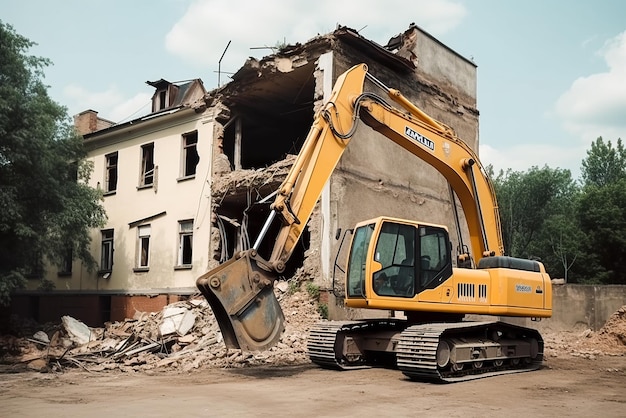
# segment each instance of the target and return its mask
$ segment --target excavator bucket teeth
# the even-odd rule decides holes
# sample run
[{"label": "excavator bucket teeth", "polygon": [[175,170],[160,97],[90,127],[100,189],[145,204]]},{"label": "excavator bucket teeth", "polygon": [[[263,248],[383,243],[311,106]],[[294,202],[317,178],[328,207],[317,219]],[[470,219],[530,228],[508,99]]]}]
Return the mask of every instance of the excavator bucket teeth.
[{"label": "excavator bucket teeth", "polygon": [[227,348],[236,348],[251,351],[268,349],[277,343],[284,329],[284,317],[280,306],[273,290],[274,274],[258,266],[264,262],[252,249],[243,253],[198,278],[196,284],[209,303],[220,327]]}]

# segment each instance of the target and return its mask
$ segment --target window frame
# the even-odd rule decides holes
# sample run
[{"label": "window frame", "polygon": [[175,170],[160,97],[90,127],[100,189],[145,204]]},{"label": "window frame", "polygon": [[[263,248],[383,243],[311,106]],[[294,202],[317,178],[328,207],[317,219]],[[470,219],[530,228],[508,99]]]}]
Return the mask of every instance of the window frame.
[{"label": "window frame", "polygon": [[134,271],[145,271],[149,270],[150,266],[150,248],[151,228],[151,224],[145,224],[137,226],[137,241],[136,248],[135,267]]},{"label": "window frame", "polygon": [[[101,231],[101,247],[100,264],[100,268],[99,272],[102,273],[111,272],[113,267],[114,245],[114,229],[105,229]],[[106,260],[104,259],[106,254]]]},{"label": "window frame", "polygon": [[[118,172],[119,156],[118,151],[116,151],[105,155],[105,172],[104,185],[105,183],[104,192],[105,195],[115,194],[117,189],[117,184],[119,179]],[[114,184],[111,188],[111,174],[114,173]],[[110,163],[113,157],[116,159],[114,164]]]},{"label": "window frame", "polygon": [[[191,218],[186,220],[182,220],[178,222],[178,236],[177,261],[176,268],[191,268],[193,264],[193,221]],[[188,250],[189,253],[188,258],[189,263],[184,263],[187,261],[185,256]],[[189,225],[186,229],[184,225]]]},{"label": "window frame", "polygon": [[[197,150],[198,138],[198,130],[182,134],[181,145],[181,165],[179,181],[195,178],[197,172],[197,168],[200,158]],[[195,159],[195,164],[192,163],[191,159]],[[193,165],[193,171],[189,168]]]},{"label": "window frame", "polygon": [[139,188],[149,188],[153,187],[156,181],[156,166],[154,162],[154,153],[155,149],[154,142],[150,142],[152,143],[145,144],[141,146],[140,171]]},{"label": "window frame", "polygon": [[71,248],[66,249],[66,253],[61,261],[60,265],[58,267],[57,276],[60,277],[71,276],[73,267],[73,252]]}]

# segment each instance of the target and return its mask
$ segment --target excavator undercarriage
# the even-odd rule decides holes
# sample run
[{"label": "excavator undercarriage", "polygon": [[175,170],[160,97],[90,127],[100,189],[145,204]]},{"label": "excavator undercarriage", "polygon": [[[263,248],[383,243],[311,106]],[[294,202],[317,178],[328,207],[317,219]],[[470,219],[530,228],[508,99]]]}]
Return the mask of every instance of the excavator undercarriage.
[{"label": "excavator undercarriage", "polygon": [[321,322],[310,330],[307,348],[311,361],[323,367],[343,370],[379,366],[389,366],[396,367],[411,379],[444,383],[464,381],[504,374],[536,370],[542,366],[544,341],[536,330],[496,321],[486,322],[431,323],[418,325],[411,325],[402,319],[388,319],[356,321],[329,321]]}]

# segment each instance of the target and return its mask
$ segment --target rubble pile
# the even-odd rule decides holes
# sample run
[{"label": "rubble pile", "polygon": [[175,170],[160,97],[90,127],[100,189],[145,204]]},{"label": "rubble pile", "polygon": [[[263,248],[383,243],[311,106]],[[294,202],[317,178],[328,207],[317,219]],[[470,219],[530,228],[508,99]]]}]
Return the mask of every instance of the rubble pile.
[{"label": "rubble pile", "polygon": [[626,354],[626,305],[624,305],[610,316],[602,328],[596,332],[588,333],[586,338],[582,343],[583,346],[597,349],[608,354]]},{"label": "rubble pile", "polygon": [[590,329],[586,329],[581,332],[542,332],[545,343],[545,352],[547,356],[559,357],[563,355],[593,359],[600,355],[626,355],[626,304],[611,315],[602,328],[595,332]]},{"label": "rubble pile", "polygon": [[215,177],[212,184],[213,194],[218,200],[224,196],[230,194],[234,194],[242,190],[260,189],[268,185],[275,189],[276,184],[280,184],[284,179],[295,161],[296,155],[289,154],[283,159],[275,163],[268,167],[256,169],[243,169],[230,172]]},{"label": "rubble pile", "polygon": [[[310,325],[320,320],[316,303],[304,292],[294,292],[290,289],[278,290],[284,286],[276,286],[276,293],[285,315],[285,330],[278,344],[265,352],[249,352],[226,348],[216,321],[208,304],[203,298],[197,297],[167,305],[162,311],[154,313],[139,313],[135,318],[120,322],[107,323],[104,328],[91,328],[71,317],[63,316],[61,324],[48,325],[31,334],[31,338],[19,338],[12,336],[0,336],[0,363],[11,365],[17,369],[25,367],[41,371],[52,371],[79,367],[89,371],[119,370],[124,372],[143,371],[188,371],[201,368],[232,368],[263,364],[295,364],[308,362],[306,355],[306,333]],[[33,323],[25,323],[24,328],[34,327]]]},{"label": "rubble pile", "polygon": [[[116,370],[124,372],[146,371],[155,372],[188,372],[194,369],[211,368],[235,368],[266,364],[284,365],[309,363],[306,353],[306,337],[311,325],[319,321],[318,304],[306,291],[296,289],[301,282],[276,282],[275,291],[284,312],[286,329],[277,345],[266,351],[250,352],[226,348],[216,321],[206,300],[199,296],[168,305],[157,313],[138,313],[135,318],[106,324],[105,328],[91,328],[71,317],[65,316],[60,324],[40,325],[32,321],[20,321],[21,332],[27,337],[0,336],[0,362],[6,370],[21,370],[25,368],[41,371],[56,371],[68,368],[80,368],[90,371]],[[568,332],[542,331],[546,357],[577,357],[593,359],[601,355],[626,355],[626,304],[613,314],[599,331]]]}]

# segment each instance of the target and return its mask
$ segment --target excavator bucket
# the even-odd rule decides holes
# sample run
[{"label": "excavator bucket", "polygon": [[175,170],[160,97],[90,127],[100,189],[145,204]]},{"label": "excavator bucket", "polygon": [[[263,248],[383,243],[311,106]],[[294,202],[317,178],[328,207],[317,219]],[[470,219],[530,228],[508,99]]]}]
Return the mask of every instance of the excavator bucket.
[{"label": "excavator bucket", "polygon": [[264,350],[269,348],[277,343],[284,329],[284,317],[280,306],[274,294],[273,285],[276,276],[270,272],[266,262],[254,250],[237,253],[235,257],[197,279],[197,286],[209,303],[219,325],[227,348],[238,348],[249,351]]}]

